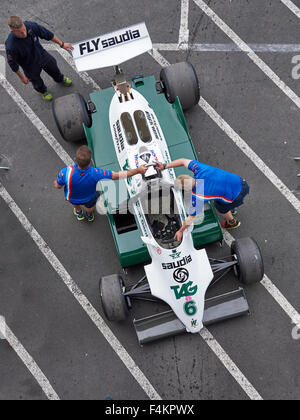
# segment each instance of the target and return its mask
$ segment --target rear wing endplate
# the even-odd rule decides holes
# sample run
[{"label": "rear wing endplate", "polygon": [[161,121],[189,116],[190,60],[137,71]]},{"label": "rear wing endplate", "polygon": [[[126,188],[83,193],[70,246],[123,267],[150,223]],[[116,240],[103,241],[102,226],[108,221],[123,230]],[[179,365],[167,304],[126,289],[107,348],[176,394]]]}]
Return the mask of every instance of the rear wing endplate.
[{"label": "rear wing endplate", "polygon": [[112,66],[117,66],[124,62],[144,53],[152,49],[152,43],[145,23],[144,22],[123,29],[74,44],[73,57],[78,71],[85,71]]}]

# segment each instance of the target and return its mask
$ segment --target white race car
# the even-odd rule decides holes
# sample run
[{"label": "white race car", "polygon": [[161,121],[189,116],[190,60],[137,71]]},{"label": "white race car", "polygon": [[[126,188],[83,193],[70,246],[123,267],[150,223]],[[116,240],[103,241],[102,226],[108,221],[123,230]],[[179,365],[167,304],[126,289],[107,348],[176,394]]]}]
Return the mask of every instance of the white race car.
[{"label": "white race car", "polygon": [[203,246],[223,239],[221,228],[212,204],[207,205],[204,213],[190,229],[185,230],[181,244],[173,238],[187,216],[186,207],[181,192],[174,190],[174,179],[183,171],[171,169],[161,172],[156,168],[156,162],[167,162],[179,158],[197,159],[187,127],[183,112],[198,103],[200,96],[199,84],[195,70],[190,63],[179,63],[162,70],[159,82],[152,77],[136,77],[129,83],[118,66],[123,62],[153,48],[145,23],[137,25],[75,44],[74,57],[79,72],[112,65],[116,67],[112,87],[91,94],[88,104],[80,95],[70,95],[56,100],[54,104],[54,115],[60,131],[66,141],[76,141],[85,136],[93,152],[93,158],[96,166],[105,169],[121,170],[132,169],[144,164],[150,166],[147,173],[119,183],[117,193],[113,182],[102,182],[100,186],[107,209],[107,214],[122,266],[126,267],[142,263],[152,262],[145,265],[145,276],[134,286],[126,289],[122,276],[116,274],[101,278],[100,291],[104,311],[109,321],[122,321],[126,318],[133,299],[156,300],[165,302],[170,308],[165,312],[134,321],[140,344],[182,332],[196,333],[208,324],[244,314],[250,311],[242,288],[205,301],[207,288],[222,278],[229,270],[234,269],[241,282],[248,284],[260,281],[263,276],[263,262],[258,246],[250,237],[233,242],[231,255],[224,259],[210,259]]}]

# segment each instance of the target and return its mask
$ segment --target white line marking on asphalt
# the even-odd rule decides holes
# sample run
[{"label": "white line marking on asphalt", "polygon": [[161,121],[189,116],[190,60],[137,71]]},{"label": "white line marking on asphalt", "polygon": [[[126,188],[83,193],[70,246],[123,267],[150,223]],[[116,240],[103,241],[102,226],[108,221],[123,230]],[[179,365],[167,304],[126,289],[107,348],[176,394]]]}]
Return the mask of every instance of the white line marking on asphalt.
[{"label": "white line marking on asphalt", "polygon": [[151,400],[161,400],[161,398],[149,381],[113,333],[106,324],[103,319],[86,297],[44,240],[39,234],[0,182],[0,195],[14,214],[25,230],[30,236],[46,259],[53,268],[74,297],[95,325],[124,364],[128,370],[141,387]]},{"label": "white line marking on asphalt", "polygon": [[[1,334],[9,344],[27,368],[42,389],[46,396],[50,400],[60,400],[60,399],[48,380],[32,357],[29,354],[17,338],[13,333],[6,323],[2,322],[0,324],[0,332]],[[4,319],[4,317],[1,318]]]},{"label": "white line marking on asphalt", "polygon": [[[295,208],[298,213],[300,213],[300,201],[288,188],[262,160],[248,145],[230,126],[208,103],[202,96],[198,104],[219,127],[239,148],[269,180],[290,203]],[[166,67],[171,64],[156,50],[152,50],[150,54],[162,67]]]},{"label": "white line marking on asphalt", "polygon": [[200,335],[215,354],[224,366],[248,396],[252,400],[264,400],[257,391],[240,370],[217,341],[215,339],[209,331],[205,327],[200,333]]},{"label": "white line marking on asphalt", "polygon": [[299,109],[300,107],[300,99],[293,90],[288,87],[268,65],[260,58],[257,55],[230,27],[202,0],[194,0],[195,4],[233,41],[241,50],[245,52],[248,56],[264,73],[273,83],[279,87],[280,90],[296,104]]},{"label": "white line marking on asphalt", "polygon": [[300,9],[290,0],[281,0],[282,3],[286,6],[299,18],[300,18]]},{"label": "white line marking on asphalt", "polygon": [[[201,52],[234,52],[243,53],[243,51],[235,43],[196,43],[192,44],[182,43],[180,46],[176,43],[154,43],[152,48],[162,51],[172,51],[189,50]],[[300,44],[272,44],[254,43],[250,43],[249,46],[254,52],[271,53],[300,53]],[[43,44],[43,46],[47,51],[58,52],[79,75],[87,84],[91,84],[96,89],[100,89],[99,85],[86,72],[78,73],[71,55],[67,52],[53,45]],[[0,44],[0,52],[4,52],[6,47],[2,44]]]},{"label": "white line marking on asphalt", "polygon": [[[300,321],[300,315],[298,311],[294,308],[280,291],[272,282],[266,274],[263,278],[261,283],[269,293],[291,320],[293,324],[299,325]],[[228,232],[224,230],[224,240],[230,248],[232,243],[236,239]]]},{"label": "white line marking on asphalt", "polygon": [[33,111],[14,88],[7,80],[4,75],[0,73],[0,84],[6,91],[26,116],[29,120],[36,128],[51,147],[67,166],[74,163],[70,156],[68,154],[62,147],[51,133],[44,124]]},{"label": "white line marking on asphalt", "polygon": [[189,38],[188,20],[189,16],[189,0],[181,0],[181,15],[179,32],[179,36],[178,45],[179,49],[184,48],[188,46]]},{"label": "white line marking on asphalt", "polygon": [[[166,43],[154,43],[152,48],[162,51],[169,51],[188,50],[200,52],[231,52],[244,53],[236,44],[232,43],[217,44],[207,43],[183,44],[179,49],[178,44]],[[270,53],[300,53],[300,44],[249,44],[250,48],[255,52]]]}]

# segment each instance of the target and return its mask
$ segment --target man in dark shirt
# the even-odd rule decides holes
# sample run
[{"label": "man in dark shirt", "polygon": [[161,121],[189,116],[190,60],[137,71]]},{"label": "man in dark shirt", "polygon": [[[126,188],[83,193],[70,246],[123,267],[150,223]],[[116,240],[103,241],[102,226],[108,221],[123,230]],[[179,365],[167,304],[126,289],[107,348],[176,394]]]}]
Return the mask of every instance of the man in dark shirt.
[{"label": "man in dark shirt", "polygon": [[[57,83],[61,83],[68,87],[73,83],[69,78],[64,76],[59,69],[55,58],[46,51],[39,42],[39,38],[54,42],[67,51],[71,51],[73,48],[71,44],[62,42],[54,33],[34,22],[23,22],[18,16],[11,16],[8,21],[11,32],[5,44],[8,63],[13,71],[17,74],[23,84],[27,85],[30,81],[36,91],[42,94],[43,98],[47,101],[51,101],[53,99],[52,95],[48,92],[41,75],[42,70],[49,74]],[[22,67],[24,74],[20,71],[20,67]]]}]

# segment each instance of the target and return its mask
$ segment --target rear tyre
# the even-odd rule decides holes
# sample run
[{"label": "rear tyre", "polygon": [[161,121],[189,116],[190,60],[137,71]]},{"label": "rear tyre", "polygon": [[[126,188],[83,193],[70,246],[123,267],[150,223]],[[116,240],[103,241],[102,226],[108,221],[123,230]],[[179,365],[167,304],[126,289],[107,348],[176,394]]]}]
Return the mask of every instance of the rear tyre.
[{"label": "rear tyre", "polygon": [[126,320],[128,313],[128,307],[123,293],[124,285],[123,278],[119,275],[115,274],[110,276],[102,277],[100,281],[100,293],[103,310],[106,317],[109,321],[118,321],[120,322]]},{"label": "rear tyre", "polygon": [[90,128],[92,125],[92,119],[90,114],[89,114],[86,102],[80,94],[76,93],[65,96],[56,99],[53,103],[53,114],[58,128],[61,134],[65,141],[70,142],[77,142],[81,140],[85,139],[84,124]]},{"label": "rear tyre", "polygon": [[253,239],[248,237],[249,238],[245,238],[239,239],[233,242],[231,248],[233,256],[237,261],[236,272],[238,278],[240,282],[246,285],[257,283],[261,281],[264,275],[264,267],[263,260],[260,249],[257,244]]},{"label": "rear tyre", "polygon": [[198,78],[196,72],[194,68],[191,63],[185,62],[180,62],[182,63],[177,63],[170,66],[161,70],[160,79],[163,85],[166,98],[170,103],[174,103],[177,96],[179,98],[183,111],[190,109],[198,103],[200,99],[200,90]]}]

